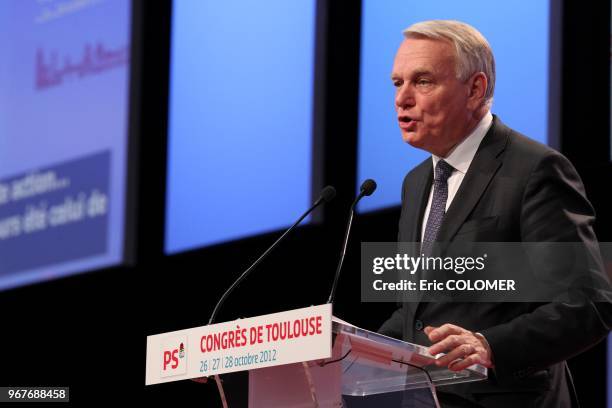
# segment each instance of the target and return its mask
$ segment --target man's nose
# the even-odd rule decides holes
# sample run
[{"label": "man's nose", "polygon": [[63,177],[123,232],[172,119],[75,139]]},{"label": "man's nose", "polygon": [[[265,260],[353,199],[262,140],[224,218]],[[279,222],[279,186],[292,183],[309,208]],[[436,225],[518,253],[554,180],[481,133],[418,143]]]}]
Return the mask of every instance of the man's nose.
[{"label": "man's nose", "polygon": [[411,90],[409,85],[406,84],[397,89],[396,93],[395,102],[397,108],[404,108],[414,106],[415,102],[413,93]]}]

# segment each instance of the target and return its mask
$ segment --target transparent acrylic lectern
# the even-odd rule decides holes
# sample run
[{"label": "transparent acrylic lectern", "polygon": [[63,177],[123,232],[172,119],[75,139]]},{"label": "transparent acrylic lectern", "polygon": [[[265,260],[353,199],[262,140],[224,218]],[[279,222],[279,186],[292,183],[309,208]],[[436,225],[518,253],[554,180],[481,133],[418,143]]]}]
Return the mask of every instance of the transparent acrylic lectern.
[{"label": "transparent acrylic lectern", "polygon": [[250,370],[248,374],[248,391],[229,386],[217,375],[216,380],[224,407],[233,408],[229,393],[248,392],[248,408],[346,407],[350,408],[413,407],[418,408],[439,407],[436,392],[437,386],[487,379],[487,369],[476,364],[460,372],[455,372],[433,365],[434,360],[425,347],[405,342],[359,328],[335,318],[332,324],[332,357],[327,359]]}]

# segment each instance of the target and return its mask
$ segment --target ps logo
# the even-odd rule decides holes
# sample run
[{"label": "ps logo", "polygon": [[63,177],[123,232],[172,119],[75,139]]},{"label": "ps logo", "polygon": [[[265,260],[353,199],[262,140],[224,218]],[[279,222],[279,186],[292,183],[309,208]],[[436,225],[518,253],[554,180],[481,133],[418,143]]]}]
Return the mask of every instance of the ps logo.
[{"label": "ps logo", "polygon": [[177,356],[178,352],[178,349],[177,349],[170,351],[164,351],[163,371],[167,370],[168,366],[172,360],[171,370],[172,369],[176,369],[178,366],[179,362]]},{"label": "ps logo", "polygon": [[186,336],[178,336],[176,337],[169,338],[162,344],[162,363],[161,376],[163,377],[177,375],[186,373],[187,364],[186,351]]}]

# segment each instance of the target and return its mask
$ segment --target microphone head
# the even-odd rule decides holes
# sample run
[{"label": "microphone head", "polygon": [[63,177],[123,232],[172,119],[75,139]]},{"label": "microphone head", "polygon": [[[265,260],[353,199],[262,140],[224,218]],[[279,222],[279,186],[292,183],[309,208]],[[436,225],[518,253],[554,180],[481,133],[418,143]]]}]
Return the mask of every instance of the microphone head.
[{"label": "microphone head", "polygon": [[371,179],[366,179],[362,184],[360,188],[360,190],[363,196],[369,196],[376,190],[377,186],[376,182],[375,181]]},{"label": "microphone head", "polygon": [[332,186],[326,186],[321,192],[319,200],[323,200],[324,202],[328,202],[332,200],[336,195],[336,189]]}]

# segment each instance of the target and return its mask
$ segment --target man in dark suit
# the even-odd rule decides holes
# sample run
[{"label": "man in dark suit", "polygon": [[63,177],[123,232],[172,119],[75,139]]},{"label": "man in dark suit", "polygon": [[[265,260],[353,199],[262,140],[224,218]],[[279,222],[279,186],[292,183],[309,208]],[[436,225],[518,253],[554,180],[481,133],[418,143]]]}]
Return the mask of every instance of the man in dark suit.
[{"label": "man in dark suit", "polygon": [[[485,38],[474,27],[455,21],[426,21],[407,28],[393,65],[392,79],[396,89],[396,109],[403,139],[412,146],[428,151],[433,155],[407,174],[403,184],[399,239],[403,242],[422,242],[422,250],[434,242],[578,242],[598,254],[597,241],[593,231],[594,211],[587,199],[581,180],[571,163],[561,154],[510,129],[490,113],[495,81],[495,66],[492,52]],[[476,363],[490,367],[488,381],[439,388],[442,406],[475,407],[547,407],[576,406],[576,401],[566,360],[606,338],[611,326],[611,310],[605,294],[596,301],[584,294],[569,303],[403,303],[380,329],[381,333],[430,347],[431,354],[446,353],[436,364],[458,371]],[[599,269],[597,278],[606,281],[605,271]]]}]

